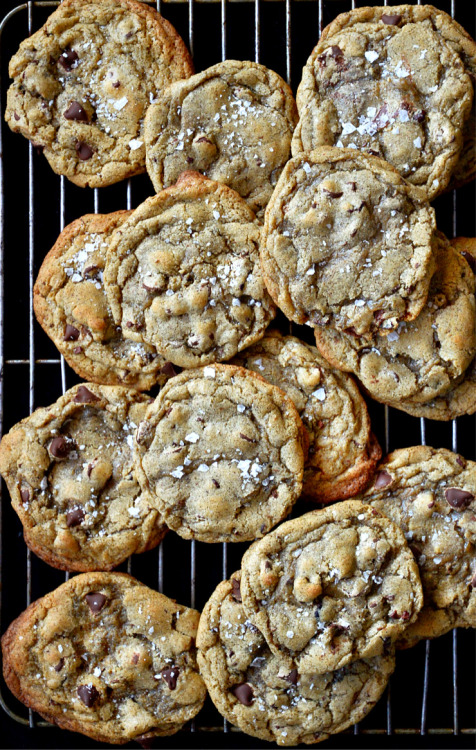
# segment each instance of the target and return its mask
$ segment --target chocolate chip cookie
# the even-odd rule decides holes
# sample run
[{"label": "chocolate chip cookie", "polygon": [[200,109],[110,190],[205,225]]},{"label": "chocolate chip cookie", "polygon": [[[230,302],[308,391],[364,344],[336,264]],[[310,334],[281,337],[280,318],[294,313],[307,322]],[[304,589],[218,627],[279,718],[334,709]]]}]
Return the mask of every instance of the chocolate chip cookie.
[{"label": "chocolate chip cookie", "polygon": [[200,619],[197,640],[199,667],[213,702],[223,716],[247,734],[282,745],[313,744],[341,731],[364,718],[379,699],[393,671],[395,662],[392,649],[388,655],[356,661],[336,671],[322,674],[299,674],[296,668],[291,670],[269,649],[263,636],[247,617],[241,603],[240,573],[235,573],[230,580],[220,583],[205,607]]},{"label": "chocolate chip cookie", "polygon": [[171,84],[148,110],[145,125],[145,140],[147,169],[157,192],[175,183],[181,172],[190,169],[199,171],[208,177],[228,185],[239,193],[258,216],[262,217],[280,173],[290,155],[291,137],[298,119],[296,105],[290,88],[279,75],[260,64],[247,61],[226,60],[186,80]]},{"label": "chocolate chip cookie", "polygon": [[412,645],[422,638],[436,637],[455,627],[476,627],[476,463],[466,460],[461,456],[444,449],[435,449],[423,445],[394,451],[380,465],[373,484],[360,499],[390,518],[402,529],[418,563],[424,594],[424,606],[417,619],[402,636],[401,645]]},{"label": "chocolate chip cookie", "polygon": [[14,508],[22,523],[26,543],[41,558],[54,567],[74,571],[106,570],[113,568],[134,552],[142,552],[157,545],[165,534],[166,528],[146,492],[141,490],[133,472],[132,444],[134,431],[144,416],[149,399],[135,391],[117,386],[100,386],[88,383],[70,389],[51,406],[39,409],[11,429],[0,443],[0,471],[7,484]]},{"label": "chocolate chip cookie", "polygon": [[4,677],[9,688],[18,699],[52,723],[62,728],[79,732],[102,743],[123,744],[133,739],[140,741],[175,733],[200,710],[207,692],[197,669],[195,643],[199,612],[181,605],[124,574],[100,572],[78,575],[35,602],[12,623],[2,639]]},{"label": "chocolate chip cookie", "polygon": [[424,199],[422,191],[408,184],[391,166],[380,159],[351,149],[321,148],[307,154],[302,154],[290,160],[282,173],[267,209],[261,244],[261,259],[264,277],[270,294],[289,319],[314,326],[328,324],[340,330],[350,330],[357,335],[366,335],[375,331],[396,329],[401,321],[415,319],[425,303],[434,265],[432,244],[435,225],[434,211]]},{"label": "chocolate chip cookie", "polygon": [[[431,6],[402,5],[393,7],[363,7],[340,15],[327,27],[305,66],[297,97],[300,120],[293,139],[293,154],[327,145],[356,148],[382,157],[412,183],[423,187],[429,199],[433,199],[446,187],[457,164],[463,144],[463,130],[471,112],[473,85],[466,59],[476,60],[476,45],[451,17]],[[465,60],[460,52],[465,47]]]},{"label": "chocolate chip cookie", "polygon": [[144,119],[147,108],[164,87],[176,80],[190,76],[193,72],[193,66],[185,45],[171,24],[149,6],[135,0],[64,0],[41,29],[24,41],[10,62],[9,73],[13,81],[7,96],[6,120],[12,130],[21,133],[42,149],[53,170],[80,186],[99,187],[111,184],[145,170]]},{"label": "chocolate chip cookie", "polygon": [[335,366],[345,371],[351,371],[358,377],[371,396],[379,401],[404,409],[408,402],[417,407],[448,392],[463,375],[476,354],[475,277],[464,257],[451,246],[443,235],[438,232],[436,260],[437,269],[431,281],[428,299],[422,311],[414,321],[400,323],[398,329],[385,336],[375,334],[369,340],[336,330],[328,325],[315,328],[316,344],[323,355]]},{"label": "chocolate chip cookie", "polygon": [[169,527],[185,538],[208,542],[249,541],[261,536],[288,514],[301,492],[304,462],[306,455],[306,433],[294,404],[283,392],[253,372],[230,365],[215,365],[183,372],[169,381],[149,408],[136,433],[136,471],[144,492],[151,493],[157,508]]},{"label": "chocolate chip cookie", "polygon": [[368,658],[383,654],[386,646],[400,637],[409,625],[415,621],[423,603],[423,595],[417,566],[400,528],[377,510],[354,500],[346,500],[330,507],[309,513],[285,523],[249,548],[243,557],[241,590],[244,609],[251,621],[263,634],[271,651],[281,657],[286,664],[302,673],[321,674],[344,667],[357,659]]},{"label": "chocolate chip cookie", "polygon": [[280,388],[291,398],[299,413],[309,438],[309,449],[304,471],[303,496],[318,502],[328,502],[349,497],[356,494],[366,487],[381,455],[380,447],[371,432],[370,421],[365,403],[353,379],[331,367],[316,349],[291,336],[282,336],[276,331],[271,331],[260,341],[237,356],[232,363],[243,366],[263,376],[267,381]]},{"label": "chocolate chip cookie", "polygon": [[252,211],[235,191],[196,172],[184,172],[174,186],[146,200],[117,231],[111,243],[107,258],[105,278],[106,290],[116,324],[120,325],[124,336],[134,341],[156,347],[166,359],[181,367],[194,367],[228,359],[263,336],[265,329],[275,314],[275,308],[266,290],[259,264],[260,227]]},{"label": "chocolate chip cookie", "polygon": [[132,211],[119,211],[111,214],[99,215],[85,215],[65,228],[42,264],[34,288],[34,307],[37,320],[55,344],[70,366],[82,377],[91,381],[108,385],[125,385],[144,390],[165,382],[168,375],[175,374],[172,366],[151,346],[124,338],[120,327],[115,325],[104,289],[103,276],[109,244],[112,234],[130,215]]}]

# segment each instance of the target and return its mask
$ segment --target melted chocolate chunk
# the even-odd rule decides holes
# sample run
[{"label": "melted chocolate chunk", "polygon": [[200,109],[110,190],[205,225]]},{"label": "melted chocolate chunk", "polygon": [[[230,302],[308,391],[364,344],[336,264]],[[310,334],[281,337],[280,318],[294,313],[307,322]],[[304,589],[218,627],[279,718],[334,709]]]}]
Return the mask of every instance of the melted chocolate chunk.
[{"label": "melted chocolate chunk", "polygon": [[66,516],[66,523],[68,528],[75,527],[81,524],[85,517],[85,513],[83,509],[79,507],[71,509],[67,511]]},{"label": "melted chocolate chunk", "polygon": [[254,700],[254,696],[253,691],[251,687],[248,683],[242,683],[232,687],[231,691],[240,703],[244,705],[249,706],[253,704]]},{"label": "melted chocolate chunk", "polygon": [[63,436],[59,436],[54,438],[49,445],[48,449],[50,453],[53,457],[61,459],[66,458],[68,454],[72,447],[72,444],[66,440]]},{"label": "melted chocolate chunk", "polygon": [[237,602],[241,603],[242,601],[240,582],[235,579],[232,579],[232,598]]},{"label": "melted chocolate chunk", "polygon": [[80,103],[76,101],[72,101],[67,110],[63,113],[66,120],[70,120],[82,122],[89,122],[89,118],[86,110],[82,107]]},{"label": "melted chocolate chunk", "polygon": [[298,673],[297,669],[293,669],[288,675],[284,677],[284,679],[294,685],[296,685],[298,681]]},{"label": "melted chocolate chunk", "polygon": [[382,471],[377,474],[374,485],[374,489],[378,489],[383,488],[390,484],[392,482],[392,478],[390,474],[386,471]]},{"label": "melted chocolate chunk", "polygon": [[467,508],[474,499],[474,495],[469,492],[455,488],[450,488],[445,491],[445,497],[447,501],[451,507],[457,510],[463,510]]},{"label": "melted chocolate chunk", "polygon": [[94,394],[84,386],[80,386],[74,398],[74,403],[91,403],[96,402],[100,400],[100,398]]},{"label": "melted chocolate chunk", "polygon": [[107,600],[106,596],[102,594],[97,592],[93,592],[85,596],[86,601],[92,613],[96,613],[100,612],[104,606]]},{"label": "melted chocolate chunk", "polygon": [[80,699],[86,707],[92,707],[99,697],[99,693],[94,685],[88,684],[90,685],[82,685],[77,689],[77,693]]},{"label": "melted chocolate chunk", "polygon": [[23,503],[28,503],[30,499],[30,493],[28,489],[24,488],[23,487],[20,491],[21,499]]},{"label": "melted chocolate chunk", "polygon": [[167,685],[170,690],[175,690],[178,678],[180,671],[178,668],[166,668],[161,671],[161,676]]},{"label": "melted chocolate chunk", "polygon": [[171,362],[167,361],[160,369],[160,373],[166,375],[167,377],[171,377],[176,376],[177,372],[174,367],[174,366]]},{"label": "melted chocolate chunk", "polygon": [[70,71],[73,67],[75,63],[80,59],[77,54],[73,49],[67,48],[69,49],[64,50],[60,57],[58,61],[61,66],[67,71]]},{"label": "melted chocolate chunk", "polygon": [[381,19],[384,24],[391,25],[398,25],[402,19],[402,15],[389,15],[383,14],[385,15],[382,15]]},{"label": "melted chocolate chunk", "polygon": [[85,161],[90,159],[94,155],[94,151],[89,145],[81,141],[75,143],[75,148],[78,156],[81,161]]},{"label": "melted chocolate chunk", "polygon": [[343,57],[343,53],[342,49],[338,46],[337,45],[333,45],[330,49],[331,49],[330,54],[335,60],[339,57]]},{"label": "melted chocolate chunk", "polygon": [[67,324],[65,328],[64,333],[63,340],[66,341],[75,341],[79,338],[80,334],[79,330],[73,326],[69,324]]}]

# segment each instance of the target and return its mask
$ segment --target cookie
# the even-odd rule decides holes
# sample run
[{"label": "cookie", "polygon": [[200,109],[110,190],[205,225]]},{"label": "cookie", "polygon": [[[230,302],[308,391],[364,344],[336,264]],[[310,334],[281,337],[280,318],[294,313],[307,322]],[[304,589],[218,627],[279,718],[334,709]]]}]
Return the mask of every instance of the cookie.
[{"label": "cookie", "polygon": [[220,583],[205,607],[200,619],[197,640],[199,668],[215,706],[226,719],[250,735],[282,745],[313,744],[341,731],[364,718],[379,699],[394,669],[395,662],[392,649],[388,655],[357,661],[336,671],[323,674],[299,674],[296,668],[290,671],[268,647],[262,635],[246,616],[241,602],[240,585],[240,573],[235,573],[230,580]]},{"label": "cookie", "polygon": [[413,184],[421,186],[431,200],[443,191],[457,165],[463,143],[463,129],[470,115],[473,98],[473,84],[468,67],[459,53],[463,45],[467,56],[475,61],[476,45],[450,16],[430,6],[401,5],[389,7],[364,7],[339,15],[325,30],[305,66],[297,97],[300,120],[293,139],[293,154],[327,145],[356,148],[382,157]]},{"label": "cookie", "polygon": [[289,158],[292,134],[298,120],[296,105],[290,88],[279,75],[260,64],[247,61],[225,60],[184,81],[177,82],[168,87],[148,110],[145,123],[145,141],[147,170],[157,192],[175,183],[181,173],[189,169],[193,169],[236,190],[246,201],[253,211],[261,218],[282,169]]},{"label": "cookie", "polygon": [[51,406],[39,409],[11,429],[0,443],[0,472],[7,483],[13,506],[22,523],[26,544],[42,559],[54,567],[72,571],[108,570],[116,566],[134,552],[143,552],[156,546],[165,534],[166,528],[146,492],[141,490],[133,472],[132,442],[134,430],[144,416],[149,399],[135,391],[117,386],[100,386],[89,383],[71,388]]},{"label": "cookie", "polygon": [[379,465],[374,484],[361,496],[361,500],[390,518],[401,528],[417,560],[424,592],[424,606],[419,616],[403,635],[400,645],[411,646],[422,638],[436,637],[455,627],[476,627],[476,463],[466,460],[461,456],[444,449],[435,449],[424,445],[394,451]]},{"label": "cookie", "polygon": [[64,0],[41,29],[24,41],[10,62],[9,73],[13,81],[7,96],[6,120],[12,131],[21,133],[42,150],[53,170],[80,186],[101,187],[145,171],[144,118],[148,106],[169,83],[193,74],[193,66],[185,45],[171,24],[149,6],[135,0]]},{"label": "cookie", "polygon": [[366,487],[381,456],[381,450],[371,431],[370,421],[365,403],[352,377],[333,369],[317,350],[292,336],[282,336],[276,331],[271,331],[259,342],[241,353],[231,362],[261,374],[267,381],[280,388],[291,398],[297,409],[308,434],[309,446],[308,457],[304,468],[303,495],[312,500],[323,503],[346,498],[356,494]]},{"label": "cookie", "polygon": [[120,325],[124,336],[136,342],[153,346],[168,360],[181,367],[189,368],[229,359],[242,349],[262,337],[267,326],[275,314],[275,308],[266,290],[259,264],[259,247],[260,229],[256,218],[243,199],[234,191],[195,172],[184,172],[174,186],[146,200],[117,231],[112,240],[107,258],[105,277],[106,290],[116,324]]},{"label": "cookie", "polygon": [[143,490],[151,494],[160,513],[169,527],[185,538],[208,542],[249,541],[262,536],[288,514],[301,492],[304,462],[306,455],[306,433],[294,404],[282,391],[250,371],[230,365],[215,365],[183,372],[169,381],[149,408],[136,433],[136,471]]},{"label": "cookie", "polygon": [[165,382],[168,375],[175,374],[173,368],[153,347],[124,338],[121,329],[114,323],[104,290],[103,277],[109,243],[113,233],[130,215],[132,211],[119,211],[111,214],[99,215],[85,215],[65,228],[43,262],[34,287],[34,307],[37,320],[69,364],[81,377],[97,383],[109,385],[124,385],[144,390]]},{"label": "cookie", "polygon": [[195,643],[199,612],[181,605],[125,574],[100,572],[77,575],[32,604],[10,626],[2,638],[4,679],[15,697],[49,721],[63,728],[81,733],[102,743],[123,744],[133,739],[140,741],[175,733],[200,710],[207,692],[197,669]]},{"label": "cookie", "polygon": [[251,546],[243,556],[241,590],[244,609],[251,621],[263,634],[271,651],[281,657],[286,664],[300,673],[321,674],[339,669],[356,660],[382,655],[387,646],[400,637],[409,625],[415,621],[423,603],[422,589],[417,566],[400,528],[377,510],[354,500],[346,500],[324,509],[315,511],[287,522]]},{"label": "cookie", "polygon": [[336,330],[328,326],[316,327],[315,332],[316,344],[323,356],[336,367],[355,374],[372,397],[402,409],[409,400],[416,406],[426,403],[449,391],[469,366],[476,353],[475,281],[473,273],[464,258],[448,242],[444,236],[438,233],[436,259],[437,269],[431,281],[428,300],[419,316],[413,321],[401,323],[397,329],[386,336],[376,334],[369,340]]},{"label": "cookie", "polygon": [[321,148],[310,153],[300,155],[290,160],[282,173],[267,209],[261,244],[261,259],[265,281],[271,296],[289,319],[314,326],[328,324],[340,330],[351,329],[357,336],[396,328],[401,321],[415,319],[427,299],[430,278],[434,266],[432,240],[435,227],[434,211],[425,201],[421,190],[410,185],[389,165],[382,160],[351,149]]}]

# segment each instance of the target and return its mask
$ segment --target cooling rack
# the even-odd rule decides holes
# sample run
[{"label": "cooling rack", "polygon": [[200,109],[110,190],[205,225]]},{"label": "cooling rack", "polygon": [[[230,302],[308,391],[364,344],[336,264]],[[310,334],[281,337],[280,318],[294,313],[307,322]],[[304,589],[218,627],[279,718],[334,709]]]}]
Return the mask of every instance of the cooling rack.
[{"label": "cooling rack", "polygon": [[[3,1],[2,6],[7,12],[0,24],[0,92],[2,111],[0,139],[0,431],[5,431],[39,405],[51,403],[78,380],[34,320],[32,289],[41,261],[65,225],[84,213],[133,208],[154,191],[145,174],[104,189],[82,189],[53,174],[43,157],[24,139],[11,133],[3,123],[8,61],[22,39],[43,24],[58,2],[47,0],[18,4]],[[325,742],[324,748],[463,748],[475,746],[475,640],[474,631],[455,631],[437,640],[398,654],[396,673],[380,703],[361,724]],[[331,0],[160,0],[151,3],[171,21],[189,45],[198,71],[226,58],[257,60],[280,73],[296,89],[303,66],[323,27],[339,13],[363,5],[383,3]],[[119,568],[183,603],[201,609],[218,582],[237,569],[247,544],[211,545],[185,541],[170,532],[158,549],[132,558]],[[52,569],[27,550],[22,538],[21,528],[3,484],[0,511],[0,618],[1,632],[33,600],[58,586],[68,575]],[[422,442],[459,451],[469,459],[476,459],[476,419],[468,416],[446,424],[420,420],[373,402],[368,403],[374,429],[385,451]],[[92,740],[56,729],[16,701],[0,682],[0,728],[6,727],[6,745],[0,740],[0,747],[98,747]],[[208,700],[200,715],[179,734],[156,741],[158,747],[231,747],[256,748],[270,745],[246,736],[224,721]],[[437,224],[449,237],[459,235],[474,236],[475,189],[470,185],[436,200]],[[475,7],[466,0],[434,0],[434,4],[452,15],[474,36]],[[312,343],[308,329],[292,325],[291,332]],[[289,323],[281,321],[283,332],[290,333]],[[298,514],[310,509],[308,505],[298,505]]]}]

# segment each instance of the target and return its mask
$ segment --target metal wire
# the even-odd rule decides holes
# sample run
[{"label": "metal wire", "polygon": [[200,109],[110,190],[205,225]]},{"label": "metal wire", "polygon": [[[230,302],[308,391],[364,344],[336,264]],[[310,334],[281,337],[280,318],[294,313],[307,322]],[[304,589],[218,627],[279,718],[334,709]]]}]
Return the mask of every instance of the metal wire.
[{"label": "metal wire", "polygon": [[[28,269],[29,291],[28,326],[28,359],[4,359],[4,248],[5,214],[4,187],[5,177],[3,160],[0,158],[0,372],[4,373],[5,366],[27,365],[29,375],[29,410],[31,414],[35,406],[35,373],[38,366],[46,365],[59,366],[62,393],[67,389],[67,375],[64,357],[48,359],[35,357],[35,347],[33,297],[35,240],[35,190],[33,146],[28,144]],[[452,688],[453,728],[433,728],[427,726],[431,643],[426,641],[422,693],[420,728],[401,728],[392,726],[392,701],[390,684],[387,692],[385,729],[361,728],[357,725],[353,728],[354,734],[382,735],[386,734],[409,735],[419,733],[423,735],[476,734],[475,728],[460,728],[458,710],[458,635],[455,629],[452,635]],[[41,0],[37,2],[30,0],[15,8],[6,15],[0,25],[0,36],[10,19],[19,12],[26,11],[28,34],[34,30],[33,8],[37,7],[48,8],[58,6],[57,0]],[[291,84],[292,66],[291,32],[292,0],[285,0],[285,65],[287,82]],[[0,693],[0,705],[8,716],[22,725],[36,728],[52,726],[47,722],[36,721],[32,711],[28,709],[28,719],[20,716],[10,709]],[[261,62],[261,0],[250,0],[254,5],[254,44],[255,62]],[[195,607],[196,601],[197,551],[193,540],[190,545],[190,606]],[[227,0],[217,0],[220,4],[221,30],[221,56],[224,61],[227,56]],[[59,217],[59,230],[64,230],[66,213],[66,179],[60,176]],[[195,0],[184,0],[188,5],[188,25],[189,47],[192,54],[194,49],[194,32]],[[191,731],[216,732],[239,732],[224,719],[223,726],[198,726],[195,722],[191,722]],[[158,548],[157,575],[157,587],[161,593],[164,588],[164,549],[161,543]],[[31,601],[32,583],[32,555],[27,549],[26,589],[25,596],[27,606]],[[391,411],[385,406],[385,446],[387,453],[391,447]],[[229,577],[227,543],[222,544],[221,574],[223,579]],[[318,35],[322,32],[324,21],[324,0],[318,0]],[[2,433],[3,415],[4,381],[2,376],[0,380],[0,438]],[[126,205],[129,210],[133,207],[132,194],[132,183],[129,179],[126,184]],[[457,235],[457,197],[453,192],[453,236]],[[457,421],[451,423],[453,451],[457,452]],[[420,438],[422,444],[426,444],[426,421],[420,419]],[[93,192],[94,212],[98,214],[100,191],[96,188]],[[158,11],[162,10],[161,0],[144,0],[156,5]],[[0,560],[2,551],[2,517],[0,512]],[[0,153],[3,153],[3,131],[0,125]],[[451,0],[451,16],[455,16],[455,0]],[[132,562],[129,558],[127,565],[128,572],[132,572]],[[356,8],[356,0],[350,0],[350,7]],[[0,595],[0,615],[3,600]],[[214,0],[197,0],[205,3]]]}]

